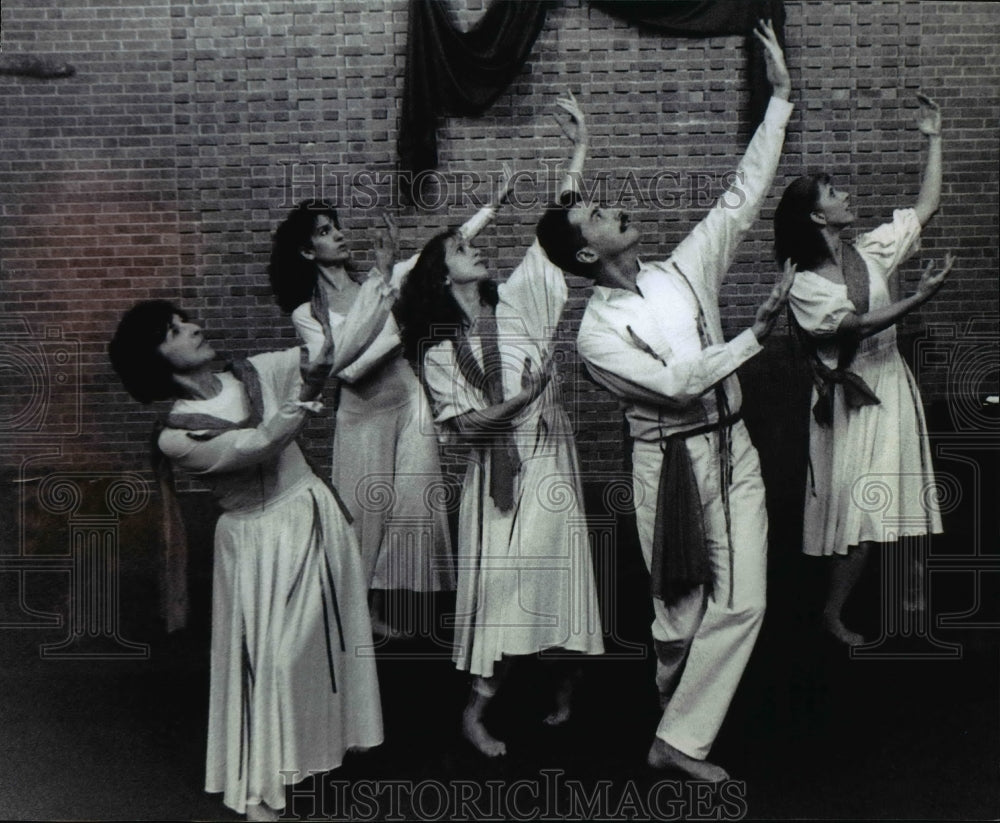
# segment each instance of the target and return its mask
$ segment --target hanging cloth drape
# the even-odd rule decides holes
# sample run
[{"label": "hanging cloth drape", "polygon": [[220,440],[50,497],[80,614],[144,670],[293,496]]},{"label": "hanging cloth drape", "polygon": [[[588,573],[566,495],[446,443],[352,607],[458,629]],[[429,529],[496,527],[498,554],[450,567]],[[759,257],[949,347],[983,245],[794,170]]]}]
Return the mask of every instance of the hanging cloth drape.
[{"label": "hanging cloth drape", "polygon": [[447,3],[436,0],[410,0],[407,51],[398,151],[402,169],[413,174],[413,179],[402,186],[404,196],[419,203],[420,173],[438,167],[436,131],[439,115],[475,116],[482,114],[504,91],[520,71],[543,25],[550,2],[544,0],[494,1],[468,32],[459,31],[450,19]]},{"label": "hanging cloth drape", "polygon": [[751,132],[762,121],[772,92],[766,76],[763,47],[752,33],[759,19],[770,20],[780,44],[784,47],[783,27],[786,16],[782,0],[631,0],[592,0],[591,4],[611,16],[667,34],[690,37],[707,37],[725,35],[745,35],[748,60],[748,82],[750,89],[748,111]]},{"label": "hanging cloth drape", "polygon": [[[436,127],[441,115],[479,116],[505,91],[520,71],[544,23],[551,0],[495,0],[467,33],[458,30],[450,19],[447,4],[441,0],[410,0],[404,87],[398,146],[401,169],[412,177],[403,176],[400,190],[405,199],[419,204],[424,172],[438,167]],[[746,36],[750,93],[749,114],[752,129],[762,120],[770,95],[762,47],[751,32],[759,19],[771,19],[779,42],[783,44],[784,7],[781,0],[651,0],[645,2],[592,0],[592,5],[610,15],[663,33],[695,37],[742,34]]]}]

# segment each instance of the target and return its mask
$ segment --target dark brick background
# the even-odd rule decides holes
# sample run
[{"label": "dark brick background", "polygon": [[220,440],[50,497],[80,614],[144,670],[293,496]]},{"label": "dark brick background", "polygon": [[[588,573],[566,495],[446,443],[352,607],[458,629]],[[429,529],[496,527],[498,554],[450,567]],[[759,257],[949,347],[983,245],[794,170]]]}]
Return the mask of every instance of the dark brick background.
[{"label": "dark brick background", "polygon": [[[47,452],[80,469],[118,471],[143,468],[153,410],[142,410],[121,391],[106,362],[105,345],[119,314],[138,298],[177,297],[233,356],[292,344],[292,327],[271,302],[265,271],[271,231],[293,201],[316,192],[338,201],[360,263],[370,260],[369,229],[383,206],[398,215],[405,252],[413,251],[436,230],[464,219],[473,207],[448,192],[441,207],[429,212],[396,205],[392,183],[406,35],[406,3],[401,0],[302,2],[65,2],[54,5],[5,0],[2,12],[2,52],[54,56],[74,64],[75,77],[45,80],[0,75],[0,229],[4,384],[0,426],[6,472]],[[745,327],[773,277],[770,218],[783,184],[806,170],[829,169],[852,194],[862,229],[882,222],[896,205],[912,205],[919,187],[924,141],[914,128],[914,93],[921,88],[941,102],[946,130],[943,208],[926,232],[923,251],[901,271],[901,292],[910,292],[924,263],[952,248],[961,258],[948,287],[901,327],[906,340],[968,340],[970,317],[985,340],[987,366],[971,387],[995,389],[997,295],[999,15],[991,2],[788,2],[786,36],[795,107],[773,194],[743,247],[723,293],[725,324],[730,335]],[[521,75],[482,119],[446,118],[439,129],[441,172],[492,174],[504,159],[532,172],[566,159],[569,150],[550,115],[555,97],[568,85],[588,112],[592,138],[589,171],[604,176],[612,198],[664,171],[674,176],[672,208],[634,207],[645,231],[644,257],[664,257],[706,209],[746,142],[745,61],[740,37],[689,40],[640,31],[576,0],[556,3]],[[583,377],[573,360],[571,341],[587,292],[576,280],[563,329],[569,362],[563,369],[585,471],[593,477],[622,470],[621,425],[617,404]],[[504,277],[529,242],[540,209],[508,209],[480,241],[495,271]],[[914,364],[927,402],[950,401],[948,355]],[[748,388],[748,395],[786,391],[780,378],[789,349],[778,340],[768,351],[778,362],[754,371],[779,379]],[[481,12],[484,0],[454,0],[454,12],[466,24]],[[326,456],[323,420],[309,430],[316,456]],[[385,178],[349,189],[336,182],[364,172]],[[541,186],[520,185],[521,198],[550,194],[543,175]]]}]

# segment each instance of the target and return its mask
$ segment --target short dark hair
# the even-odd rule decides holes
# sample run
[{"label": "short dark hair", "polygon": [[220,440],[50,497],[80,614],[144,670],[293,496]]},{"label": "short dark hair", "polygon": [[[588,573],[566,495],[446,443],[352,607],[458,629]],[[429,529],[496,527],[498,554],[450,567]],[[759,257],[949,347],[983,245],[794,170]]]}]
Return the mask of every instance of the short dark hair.
[{"label": "short dark hair", "polygon": [[318,269],[315,262],[302,256],[302,250],[311,248],[313,231],[320,216],[327,216],[337,229],[341,229],[337,211],[327,200],[309,199],[299,203],[278,226],[274,234],[268,270],[272,291],[281,310],[290,314],[297,306],[310,301],[318,278]]},{"label": "short dark hair", "polygon": [[790,259],[801,270],[811,270],[831,257],[829,248],[819,225],[810,216],[819,203],[821,186],[828,184],[831,179],[829,174],[820,173],[799,177],[785,189],[773,217],[776,259],[780,266]]},{"label": "short dark hair", "polygon": [[536,226],[536,236],[542,248],[552,263],[567,272],[592,280],[596,279],[599,271],[599,264],[582,262],[576,258],[577,253],[587,245],[580,229],[569,221],[569,214],[572,207],[583,202],[579,193],[574,191],[563,192],[558,201],[547,209]]},{"label": "short dark hair", "polygon": [[[415,264],[404,281],[394,310],[404,347],[404,354],[418,369],[422,366],[421,355],[426,348],[444,340],[457,338],[465,317],[448,284],[448,268],[446,258],[448,240],[459,235],[455,228],[436,235],[425,244]],[[495,306],[498,301],[497,283],[490,278],[479,282],[479,296],[484,303]]]},{"label": "short dark hair", "polygon": [[174,381],[172,368],[158,350],[165,338],[174,316],[187,320],[186,313],[166,300],[148,300],[136,304],[123,315],[108,346],[108,353],[113,367],[127,392],[141,403],[148,404],[154,401],[171,399],[177,396],[177,386]]}]

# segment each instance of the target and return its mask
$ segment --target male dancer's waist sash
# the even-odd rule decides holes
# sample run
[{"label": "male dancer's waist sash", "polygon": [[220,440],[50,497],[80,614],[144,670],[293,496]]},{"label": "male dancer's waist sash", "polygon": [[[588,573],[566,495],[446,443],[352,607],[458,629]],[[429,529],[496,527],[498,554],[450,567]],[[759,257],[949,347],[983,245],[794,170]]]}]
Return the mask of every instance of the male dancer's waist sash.
[{"label": "male dancer's waist sash", "polygon": [[[704,531],[703,508],[688,448],[684,441],[695,436],[719,431],[726,435],[731,427],[743,418],[738,411],[715,422],[668,435],[661,440],[663,459],[658,488],[650,573],[652,595],[668,604],[675,601],[700,584],[711,588],[713,581],[712,563]],[[731,459],[728,435],[720,438],[720,477],[728,524],[728,492]]]}]

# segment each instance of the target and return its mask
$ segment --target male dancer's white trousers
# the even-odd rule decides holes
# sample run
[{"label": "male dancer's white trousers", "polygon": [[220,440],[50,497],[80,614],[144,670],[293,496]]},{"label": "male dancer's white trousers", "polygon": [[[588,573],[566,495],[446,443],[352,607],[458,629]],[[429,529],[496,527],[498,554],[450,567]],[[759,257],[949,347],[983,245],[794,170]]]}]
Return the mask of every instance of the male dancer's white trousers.
[{"label": "male dancer's white trousers", "polygon": [[[720,479],[719,432],[696,435],[685,440],[701,497],[705,535],[711,555],[715,582],[711,592],[700,586],[669,606],[654,597],[652,633],[658,657],[656,678],[664,710],[656,735],[689,757],[705,760],[714,742],[751,653],[762,622],[766,600],[767,516],[758,456],[742,421],[732,425],[732,481],[729,492],[733,557],[732,576]],[[651,565],[657,494],[662,464],[660,443],[633,442],[633,478],[639,539],[647,568]],[[729,604],[731,582],[733,586],[731,608]]]}]

